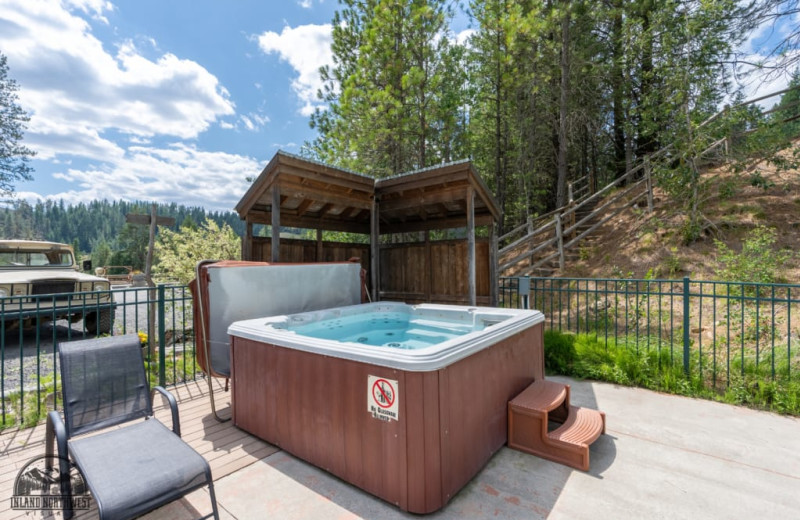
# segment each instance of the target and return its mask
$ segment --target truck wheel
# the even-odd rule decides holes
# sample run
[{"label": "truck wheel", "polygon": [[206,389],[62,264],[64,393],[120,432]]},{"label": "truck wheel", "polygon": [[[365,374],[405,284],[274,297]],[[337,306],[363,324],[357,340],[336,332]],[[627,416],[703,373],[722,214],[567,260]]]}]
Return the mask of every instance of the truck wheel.
[{"label": "truck wheel", "polygon": [[111,332],[113,325],[113,316],[110,309],[99,310],[99,320],[98,317],[98,312],[88,313],[84,320],[84,326],[87,332],[98,335],[104,334],[108,334]]}]

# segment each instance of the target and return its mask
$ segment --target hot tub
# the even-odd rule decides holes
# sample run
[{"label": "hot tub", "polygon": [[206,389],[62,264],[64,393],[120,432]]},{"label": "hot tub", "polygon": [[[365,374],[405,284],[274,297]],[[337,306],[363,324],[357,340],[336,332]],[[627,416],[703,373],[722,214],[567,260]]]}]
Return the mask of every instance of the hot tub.
[{"label": "hot tub", "polygon": [[237,426],[373,494],[413,513],[429,513],[444,506],[486,463],[507,440],[507,403],[536,379],[544,377],[542,314],[537,311],[437,305],[410,305],[383,302],[234,322],[230,327],[232,357],[233,419]]}]

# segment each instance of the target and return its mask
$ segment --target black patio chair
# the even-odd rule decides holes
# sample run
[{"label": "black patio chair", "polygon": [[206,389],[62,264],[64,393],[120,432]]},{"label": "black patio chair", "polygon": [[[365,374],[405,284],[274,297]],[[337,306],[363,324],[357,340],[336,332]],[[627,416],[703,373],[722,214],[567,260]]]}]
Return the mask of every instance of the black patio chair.
[{"label": "black patio chair", "polygon": [[[180,438],[180,426],[176,399],[160,386],[149,392],[138,335],[131,334],[61,343],[59,347],[59,355],[65,422],[55,410],[48,414],[46,437],[47,465],[52,465],[54,439],[58,447],[61,494],[65,496],[63,514],[67,519],[73,516],[69,478],[69,459],[73,461],[80,471],[97,505],[100,518],[117,520],[136,517],[170,502],[204,485],[208,485],[213,512],[203,517],[219,519],[210,467],[204,458]],[[173,425],[172,432],[153,416],[152,398],[158,390],[170,403]],[[82,435],[136,420],[145,419],[91,436]]]}]

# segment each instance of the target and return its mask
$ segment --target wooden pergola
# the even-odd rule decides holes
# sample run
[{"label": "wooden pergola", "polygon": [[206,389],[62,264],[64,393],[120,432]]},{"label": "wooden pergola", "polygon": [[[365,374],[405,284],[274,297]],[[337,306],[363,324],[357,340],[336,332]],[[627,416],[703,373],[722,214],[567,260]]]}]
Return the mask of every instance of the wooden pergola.
[{"label": "wooden pergola", "polygon": [[[496,305],[496,244],[495,223],[500,219],[500,211],[489,190],[469,161],[456,162],[377,180],[367,176],[279,151],[266,166],[236,206],[239,217],[246,221],[246,232],[243,242],[243,259],[273,261],[323,261],[322,231],[342,231],[370,235],[369,266],[373,300],[381,299],[381,268],[392,270],[392,265],[381,266],[381,235],[395,233],[424,232],[428,264],[430,264],[429,231],[465,227],[469,305],[476,305],[476,226],[488,226],[488,266],[489,304]],[[280,232],[282,226],[317,230],[316,254],[298,253],[289,258],[282,257]],[[270,225],[273,231],[268,258],[256,250],[253,224]]]}]

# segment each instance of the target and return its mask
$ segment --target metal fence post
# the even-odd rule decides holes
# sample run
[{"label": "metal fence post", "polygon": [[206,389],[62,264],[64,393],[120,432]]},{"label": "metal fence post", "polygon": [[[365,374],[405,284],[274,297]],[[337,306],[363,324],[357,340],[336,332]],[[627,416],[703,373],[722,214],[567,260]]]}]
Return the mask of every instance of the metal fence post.
[{"label": "metal fence post", "polygon": [[159,367],[158,371],[159,375],[159,385],[164,387],[166,383],[165,364],[165,350],[166,346],[165,335],[165,284],[158,284],[158,308],[157,312],[158,318],[158,351]]},{"label": "metal fence post", "polygon": [[690,348],[690,277],[684,277],[683,282],[683,356],[684,372],[688,377],[690,368],[689,362]]},{"label": "metal fence post", "polygon": [[530,277],[517,277],[518,285],[518,291],[521,308],[526,309],[530,309]]}]

